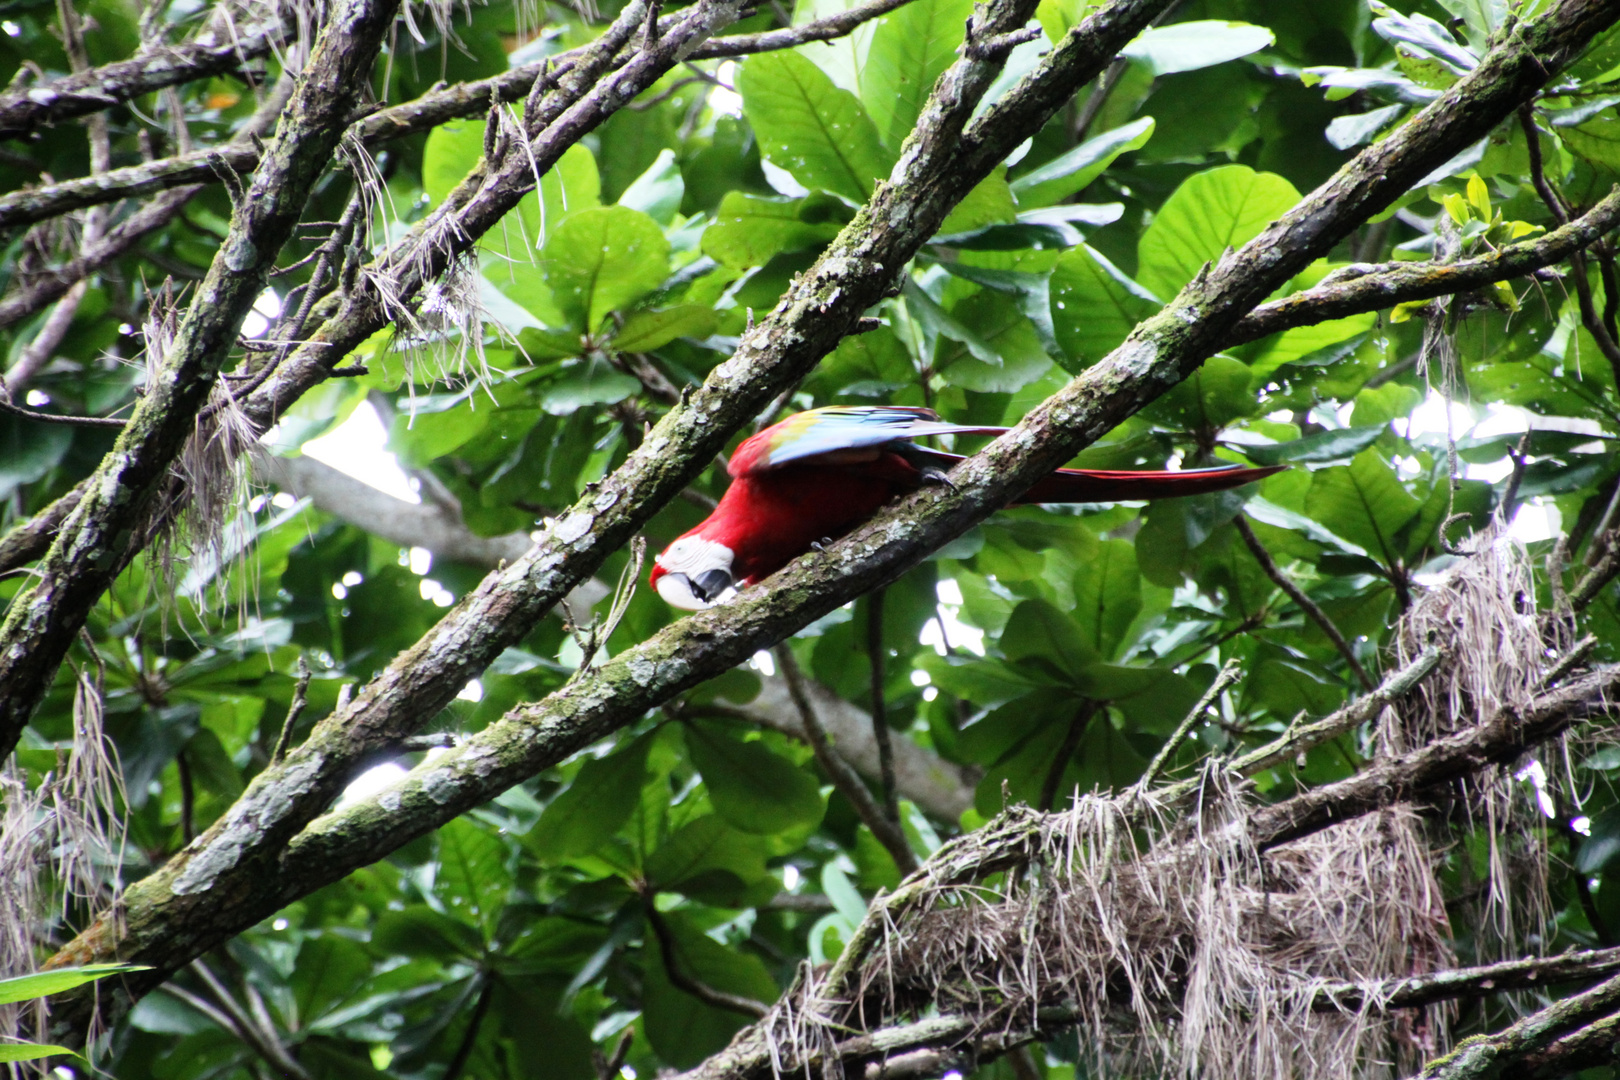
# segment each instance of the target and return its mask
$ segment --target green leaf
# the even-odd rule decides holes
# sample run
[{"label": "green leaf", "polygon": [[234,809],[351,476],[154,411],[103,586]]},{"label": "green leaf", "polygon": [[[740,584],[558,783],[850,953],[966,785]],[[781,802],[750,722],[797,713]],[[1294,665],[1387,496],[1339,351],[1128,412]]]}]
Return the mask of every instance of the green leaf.
[{"label": "green leaf", "polygon": [[299,1026],[307,1026],[320,1016],[363,992],[372,971],[371,959],[359,943],[336,935],[324,935],[305,939],[299,948],[291,982]]},{"label": "green leaf", "polygon": [[565,368],[558,377],[545,386],[541,405],[547,413],[556,416],[569,415],[586,406],[615,403],[636,395],[642,388],[640,381],[614,367],[601,354],[592,354]]},{"label": "green leaf", "polygon": [[1417,513],[1420,505],[1398,480],[1394,471],[1375,450],[1368,449],[1357,455],[1350,465],[1331,467],[1313,472],[1311,489],[1306,494],[1305,509],[1309,515],[1335,533],[1360,546],[1382,560],[1386,566],[1391,565],[1399,554],[1393,542],[1394,535]]},{"label": "green leaf", "polygon": [[878,19],[860,78],[862,102],[885,146],[896,151],[912,130],[937,77],[955,60],[957,51],[963,40],[966,20],[973,12],[973,0],[915,0]]},{"label": "green leaf", "polygon": [[1216,355],[1208,360],[1189,377],[1166,393],[1149,407],[1148,413],[1157,420],[1180,430],[1207,432],[1217,431],[1238,419],[1255,414],[1260,407],[1257,395],[1251,391],[1252,372],[1246,365],[1228,357]]},{"label": "green leaf", "polygon": [[1004,293],[986,289],[956,304],[950,314],[957,323],[968,327],[978,340],[993,349],[1001,361],[993,366],[977,358],[964,343],[943,340],[936,355],[935,369],[953,386],[982,393],[1011,393],[1035,381],[1052,368],[1052,362],[1042,347],[1038,332],[1021,310],[1017,299]]},{"label": "green leaf", "polygon": [[944,692],[984,707],[994,707],[1023,696],[1034,688],[1035,683],[1006,664],[992,659],[971,659],[960,657],[942,657],[924,654],[916,663],[930,674],[931,683]]},{"label": "green leaf", "polygon": [[1573,127],[1555,128],[1556,133],[1571,152],[1595,165],[1614,170],[1620,170],[1620,120],[1611,108],[1607,114]]},{"label": "green leaf", "polygon": [[391,910],[381,913],[371,931],[371,942],[376,947],[398,955],[430,958],[445,962],[461,959],[476,959],[484,954],[484,942],[477,928],[432,909],[424,904],[415,904],[400,910]]},{"label": "green leaf", "polygon": [[584,348],[579,334],[562,332],[530,327],[520,333],[517,340],[519,350],[532,362],[567,358],[579,355]]},{"label": "green leaf", "polygon": [[881,144],[876,128],[853,94],[839,88],[813,63],[790,51],[755,55],[743,63],[737,82],[746,115],[759,140],[765,158],[789,173],[804,187],[832,192],[856,203],[866,202],[875,180],[889,174],[893,159]]},{"label": "green leaf", "polygon": [[620,196],[618,204],[644,213],[662,226],[672,225],[685,193],[684,182],[673,152],[667,148],[661,150],[655,160]]},{"label": "green leaf", "polygon": [[1141,63],[1156,76],[1161,76],[1198,69],[1240,58],[1270,46],[1275,40],[1274,35],[1265,28],[1246,23],[1223,20],[1195,20],[1146,30],[1121,50],[1121,55]]},{"label": "green leaf", "polygon": [[623,826],[638,802],[645,775],[651,738],[645,735],[615,753],[586,761],[572,782],[549,803],[529,835],[528,844],[543,861],[553,862],[589,854],[601,846]]},{"label": "green leaf", "polygon": [[483,154],[485,122],[473,120],[457,120],[435,127],[427,138],[423,151],[422,174],[423,189],[434,206],[441,205],[446,197],[478,163]]},{"label": "green leaf", "polygon": [[777,254],[820,246],[834,238],[842,226],[837,220],[805,220],[803,215],[818,203],[814,197],[803,199],[783,199],[728,192],[721,202],[715,222],[704,230],[702,244],[703,252],[724,265],[744,269],[765,265]]},{"label": "green leaf", "polygon": [[1256,236],[1274,219],[1294,206],[1301,196],[1291,183],[1277,174],[1257,172],[1243,165],[1229,165],[1207,170],[1187,178],[1167,200],[1139,242],[1138,278],[1146,288],[1161,297],[1173,296],[1196,275],[1205,263],[1218,260],[1228,247],[1236,249]]},{"label": "green leaf", "polygon": [[[539,188],[539,218],[531,222],[526,219],[526,224],[533,229],[530,240],[538,246],[569,216],[601,205],[600,177],[595,158],[586,146],[575,142],[562,156],[555,165],[542,176]],[[525,198],[524,207],[532,206],[532,200]]]},{"label": "green leaf", "polygon": [[1291,718],[1302,710],[1311,715],[1322,715],[1336,707],[1343,698],[1343,686],[1320,670],[1300,659],[1274,656],[1257,665],[1247,685],[1275,716]]},{"label": "green leaf", "polygon": [[1142,517],[1142,526],[1136,537],[1136,551],[1141,575],[1151,583],[1169,588],[1180,586],[1189,555],[1209,538],[1216,529],[1230,521],[1243,507],[1246,497],[1240,490],[1151,502]]},{"label": "green leaf", "polygon": [[64,425],[46,424],[11,416],[0,416],[0,498],[8,497],[21,485],[38,481],[66,455],[73,442],[73,428]]},{"label": "green leaf", "polygon": [[621,206],[588,208],[572,215],[552,230],[541,252],[541,270],[558,308],[578,329],[593,332],[611,311],[624,308],[656,289],[669,273],[669,243],[656,223],[644,213]]},{"label": "green leaf", "polygon": [[1050,285],[1050,306],[1054,333],[1069,362],[1065,367],[1073,374],[1098,361],[1122,343],[1136,325],[1159,309],[1159,301],[1095,250],[1083,244],[1064,252],[1054,267]]},{"label": "green leaf", "polygon": [[477,408],[466,395],[457,394],[417,397],[412,413],[395,415],[387,444],[407,467],[424,467],[435,459],[450,453],[482,433],[490,423],[495,408],[484,401]]},{"label": "green leaf", "polygon": [[688,749],[717,811],[735,827],[751,833],[770,834],[804,828],[820,821],[825,808],[815,777],[767,748],[763,742],[737,740],[720,725],[698,721],[686,727]]},{"label": "green leaf", "polygon": [[1620,807],[1611,807],[1591,817],[1590,834],[1582,840],[1576,860],[1576,870],[1583,875],[1594,875],[1606,872],[1620,857]]},{"label": "green leaf", "polygon": [[938,235],[947,236],[968,233],[995,225],[1016,222],[1018,209],[1010,187],[1005,179],[1005,166],[997,166],[996,170],[973,188],[952,210],[938,230]]},{"label": "green leaf", "polygon": [[1045,600],[1031,599],[1020,603],[1014,610],[1000,638],[1000,649],[1011,661],[1036,661],[1058,677],[1071,681],[1078,679],[1083,668],[1100,660],[1098,652],[1087,640],[1079,625],[1063,611]]},{"label": "green leaf", "polygon": [[440,894],[453,914],[492,929],[512,884],[512,878],[506,867],[507,847],[502,841],[485,829],[463,818],[453,821],[438,831],[438,865],[437,882]]},{"label": "green leaf", "polygon": [[65,1055],[82,1059],[76,1051],[58,1045],[27,1042],[0,1044],[0,1063],[27,1061],[58,1055]]},{"label": "green leaf", "polygon": [[680,337],[705,338],[714,333],[718,325],[718,316],[708,306],[687,304],[664,309],[645,309],[631,313],[609,343],[609,347],[619,352],[645,352],[654,350]]},{"label": "green leaf", "polygon": [[1072,617],[1090,646],[1106,658],[1116,656],[1131,624],[1142,607],[1140,579],[1134,547],[1127,540],[1108,540],[1100,543],[1078,566],[1074,577],[1075,605]]},{"label": "green leaf", "polygon": [[1267,445],[1245,445],[1241,449],[1251,461],[1263,466],[1282,464],[1319,464],[1349,459],[1371,446],[1388,428],[1386,424],[1326,431],[1295,440]]},{"label": "green leaf", "polygon": [[1027,208],[1055,205],[1087,187],[1121,155],[1142,148],[1152,136],[1156,124],[1152,117],[1141,118],[1090,139],[1013,181],[1011,187],[1020,207]]},{"label": "green leaf", "polygon": [[150,970],[150,966],[125,964],[98,964],[72,968],[63,968],[0,980],[0,1004],[6,1004],[58,994],[112,975],[137,971]]},{"label": "green leaf", "polygon": [[644,872],[648,882],[657,890],[694,894],[713,902],[738,902],[748,889],[768,879],[775,884],[765,865],[768,853],[765,841],[760,836],[734,828],[719,814],[709,814],[686,823],[671,834],[645,860]]}]

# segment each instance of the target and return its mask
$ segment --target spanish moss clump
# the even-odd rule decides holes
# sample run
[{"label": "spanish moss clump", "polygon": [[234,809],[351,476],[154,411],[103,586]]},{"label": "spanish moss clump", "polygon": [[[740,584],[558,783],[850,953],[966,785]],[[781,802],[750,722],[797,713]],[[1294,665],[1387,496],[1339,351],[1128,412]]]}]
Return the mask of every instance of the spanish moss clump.
[{"label": "spanish moss clump", "polygon": [[779,1076],[831,1060],[828,1049],[844,1025],[864,1026],[937,1012],[966,1022],[965,1039],[995,1041],[1032,1028],[1077,1024],[1082,1061],[1103,1076],[1164,1072],[1207,1080],[1384,1076],[1396,1060],[1411,1062],[1444,1048],[1444,1017],[1396,1025],[1386,1019],[1374,989],[1353,1008],[1333,1008],[1323,990],[1348,984],[1369,987],[1449,963],[1445,910],[1419,833],[1406,811],[1389,811],[1261,855],[1243,825],[1252,802],[1218,771],[1210,771],[1190,804],[1161,803],[1150,793],[1080,797],[1066,813],[1041,817],[1015,809],[1037,821],[1029,864],[1009,870],[999,884],[931,879],[918,899],[886,914],[882,937],[853,981],[853,994],[808,982],[775,1009],[767,1024]]},{"label": "spanish moss clump", "polygon": [[[1442,581],[1419,598],[1400,625],[1395,644],[1398,663],[1406,663],[1433,641],[1448,648],[1448,662],[1399,710],[1387,710],[1379,733],[1381,754],[1402,754],[1453,732],[1486,723],[1500,715],[1518,715],[1545,682],[1553,663],[1569,649],[1567,619],[1544,619],[1538,611],[1531,565],[1523,547],[1493,528],[1478,534],[1470,551],[1448,568]],[[1563,759],[1563,745],[1558,741],[1538,753],[1545,756],[1481,770],[1459,787],[1454,809],[1476,833],[1483,917],[1478,921],[1482,959],[1519,953],[1524,943],[1539,939],[1548,919],[1546,822],[1554,809],[1553,770],[1542,764]]]},{"label": "spanish moss clump", "polygon": [[[475,258],[459,257],[453,259],[440,279],[429,286],[419,304],[407,304],[404,297],[384,295],[384,301],[396,307],[399,336],[395,347],[399,349],[405,365],[407,385],[413,387],[417,382],[458,381],[476,383],[489,393],[495,381],[483,343],[486,325],[495,325],[484,305],[480,291],[481,279]],[[388,279],[386,275],[368,275],[368,280],[380,288]]]},{"label": "spanish moss clump", "polygon": [[[151,540],[152,583],[160,603],[166,606],[179,593],[177,567],[182,564],[211,567],[199,580],[216,580],[217,569],[233,562],[246,574],[251,537],[243,531],[251,527],[243,512],[249,490],[249,452],[258,440],[257,432],[236,398],[230,378],[221,378],[214,384],[208,404],[198,413],[194,427],[172,469],[168,483],[159,498],[154,500],[147,527]],[[155,384],[163,359],[174,343],[181,316],[171,288],[167,285],[153,295],[143,327],[147,386]]]},{"label": "spanish moss clump", "polygon": [[[45,931],[58,918],[96,916],[117,908],[122,886],[124,791],[121,770],[104,731],[101,675],[80,670],[75,683],[72,743],[57,747],[57,766],[30,790],[13,761],[0,768],[0,938],[0,979],[35,972]],[[46,1039],[46,1012],[43,998],[0,1007],[0,1041]]]}]

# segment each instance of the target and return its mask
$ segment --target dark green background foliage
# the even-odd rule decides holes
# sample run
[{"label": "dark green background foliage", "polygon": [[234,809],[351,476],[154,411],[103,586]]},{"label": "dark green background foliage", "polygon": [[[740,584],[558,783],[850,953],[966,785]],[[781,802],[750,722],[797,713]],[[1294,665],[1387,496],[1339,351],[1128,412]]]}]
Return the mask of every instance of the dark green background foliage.
[{"label": "dark green background foliage", "polygon": [[[1016,800],[1131,783],[1228,658],[1247,672],[1178,760],[1231,750],[1333,709],[1359,690],[1342,655],[1266,576],[1231,524],[1245,512],[1263,544],[1376,669],[1399,612],[1450,561],[1437,530],[1450,512],[1456,541],[1499,505],[1524,416],[1578,433],[1538,432],[1518,496],[1580,559],[1620,480],[1620,396],[1562,281],[1475,294],[1450,309],[1459,399],[1496,434],[1455,431],[1463,481],[1452,496],[1442,414],[1418,366],[1426,319],[1403,310],[1291,331],[1229,351],[1081,455],[1079,465],[1148,468],[1230,462],[1294,464],[1256,489],[1155,504],[1007,511],[890,587],[883,614],[887,717],[894,731],[977,778],[970,809],[953,821],[904,805],[908,834],[920,854]],[[833,958],[874,890],[899,880],[893,861],[795,741],[736,719],[761,677],[740,669],[445,828],[306,898],[206,960],[247,1000],[255,994],[310,1076],[485,1077],[591,1077],[591,1052],[634,1030],[627,1064],[640,1074],[699,1063],[745,1022],[676,986],[682,977],[761,1002],[775,1001],[801,962]],[[677,72],[574,148],[480,249],[488,317],[477,379],[383,334],[357,355],[370,374],[328,384],[299,403],[280,428],[284,452],[375,406],[401,465],[455,498],[467,530],[487,537],[528,529],[618,465],[676,391],[701,381],[888,174],[933,82],[959,48],[969,0],[915,0],[848,39]],[[1378,28],[1361,0],[1190,0],[1132,49],[1099,109],[1083,93],[953,213],[870,333],[844,340],[792,397],[793,407],[878,402],[930,406],[952,420],[1007,425],[1110,350],[1209,261],[1252,237],[1352,154],[1459,76],[1503,14],[1500,0],[1405,3]],[[269,759],[291,700],[300,655],[316,670],[298,733],[420,636],[484,568],[420,560],[355,519],[261,499],[236,524],[252,542],[246,563],[180,562],[171,594],[143,559],[99,606],[90,625],[128,795],[124,881],[141,877],[217,817]],[[54,410],[102,414],[132,399],[146,300],[166,275],[182,286],[208,265],[231,208],[217,184],[136,253],[97,277],[53,363],[29,385]],[[1553,222],[1529,181],[1525,135],[1508,123],[1292,283],[1305,288],[1345,262],[1427,258],[1441,224],[1472,254]],[[1620,810],[1609,783],[1620,755],[1575,756],[1582,807],[1559,806],[1549,951],[1606,941],[1620,922]],[[595,24],[553,5],[524,22],[497,3],[458,17],[456,42],[398,34],[373,88],[392,103],[593,37]],[[1579,211],[1620,176],[1620,34],[1609,34],[1537,109],[1549,174]],[[190,1005],[162,990],[145,998],[111,1038],[113,1075],[186,1080],[264,1075],[250,1047]],[[112,435],[0,417],[0,490],[7,524],[38,510],[94,468]],[[381,150],[378,239],[441,201],[483,152],[483,123],[462,120]],[[434,725],[466,733],[562,685],[580,657],[560,618],[548,618]],[[865,600],[792,639],[803,671],[856,706],[871,707]],[[218,141],[253,110],[253,93],[236,77],[141,101],[150,116],[183,110],[192,141]],[[0,190],[87,171],[84,127],[64,123],[0,155]],[[25,62],[65,71],[52,5],[18,0],[0,7],[0,82]],[[1266,798],[1353,773],[1368,749],[1359,731],[1259,777]],[[36,783],[71,736],[73,671],[65,669],[18,755]],[[1478,891],[1484,855],[1466,828],[1444,858],[1460,955],[1474,954],[1465,899]],[[117,0],[93,0],[93,61],[126,56],[137,45],[135,10]],[[617,653],[676,615],[643,587],[605,647]],[[1585,615],[1602,660],[1620,660],[1620,623],[1609,591]],[[646,530],[653,551],[702,519],[701,500],[672,502]],[[113,112],[115,165],[139,160],[143,119]],[[1042,0],[1041,27],[1056,36],[1082,15],[1078,0]],[[33,241],[11,236],[0,286],[26,275]],[[335,218],[347,192],[336,182],[317,192],[310,218]],[[9,366],[38,330],[39,318],[0,335]],[[1067,1076],[1072,1053],[1052,1043],[1048,1075]],[[727,482],[716,466],[694,488],[713,499]],[[1048,45],[1045,38],[1013,53],[1014,73]],[[667,956],[647,919],[656,910],[675,948]],[[1490,1009],[1464,1014],[1464,1026],[1500,1026]],[[1406,41],[1438,27],[1451,49]],[[776,25],[764,7],[741,31]],[[65,941],[80,910],[50,929]],[[1538,567],[1553,541],[1528,544]]]}]

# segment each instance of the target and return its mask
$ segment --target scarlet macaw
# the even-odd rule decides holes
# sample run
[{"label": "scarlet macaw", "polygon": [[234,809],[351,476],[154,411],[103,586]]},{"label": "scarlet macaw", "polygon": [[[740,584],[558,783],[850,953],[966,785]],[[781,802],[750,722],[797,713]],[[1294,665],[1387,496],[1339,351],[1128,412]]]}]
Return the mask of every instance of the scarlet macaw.
[{"label": "scarlet macaw", "polygon": [[[944,434],[1000,434],[1008,428],[946,423],[926,408],[887,406],[832,406],[795,414],[743,441],[727,464],[733,483],[705,521],[674,541],[655,558],[649,581],[670,605],[685,610],[701,610],[721,601],[730,590],[756,583],[823,540],[839,537],[873,516],[882,505],[929,482],[944,482],[946,471],[963,457],[916,445],[913,438]],[[1180,471],[1137,471],[1060,469],[1037,483],[1015,503],[1084,503],[1165,498],[1225,490],[1265,478],[1283,468],[1222,467]]]}]

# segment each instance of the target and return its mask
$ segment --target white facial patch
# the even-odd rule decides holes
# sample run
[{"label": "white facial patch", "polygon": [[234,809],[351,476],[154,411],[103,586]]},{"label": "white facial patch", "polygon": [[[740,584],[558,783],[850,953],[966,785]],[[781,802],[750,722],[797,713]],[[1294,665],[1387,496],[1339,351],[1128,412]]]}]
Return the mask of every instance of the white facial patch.
[{"label": "white facial patch", "polygon": [[691,583],[716,570],[730,576],[734,553],[725,545],[696,536],[686,536],[676,541],[655,558],[655,563],[667,572],[658,579],[656,588],[661,598],[675,608],[691,611],[703,610],[731,598],[736,592],[730,587],[720,594],[704,599],[697,597]]},{"label": "white facial patch", "polygon": [[693,579],[708,571],[718,569],[730,573],[734,557],[733,551],[725,545],[694,535],[688,535],[677,540],[655,558],[655,563],[669,573],[682,573]]}]

